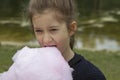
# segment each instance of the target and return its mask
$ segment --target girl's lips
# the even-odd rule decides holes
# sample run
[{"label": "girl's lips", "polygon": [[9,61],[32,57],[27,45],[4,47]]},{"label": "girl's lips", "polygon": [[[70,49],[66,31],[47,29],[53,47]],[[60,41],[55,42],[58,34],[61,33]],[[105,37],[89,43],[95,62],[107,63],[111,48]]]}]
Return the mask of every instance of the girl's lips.
[{"label": "girl's lips", "polygon": [[43,46],[46,47],[57,47],[57,45],[49,45],[47,46]]},{"label": "girl's lips", "polygon": [[56,45],[52,45],[52,47],[58,47]]}]

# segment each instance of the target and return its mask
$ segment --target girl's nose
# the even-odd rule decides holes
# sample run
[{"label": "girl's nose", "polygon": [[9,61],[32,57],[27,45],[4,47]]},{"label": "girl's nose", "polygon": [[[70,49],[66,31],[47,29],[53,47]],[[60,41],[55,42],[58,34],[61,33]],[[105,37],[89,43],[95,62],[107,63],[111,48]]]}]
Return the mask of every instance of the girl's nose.
[{"label": "girl's nose", "polygon": [[52,42],[52,38],[49,34],[45,34],[43,37],[43,45],[46,46],[50,46],[51,42]]}]

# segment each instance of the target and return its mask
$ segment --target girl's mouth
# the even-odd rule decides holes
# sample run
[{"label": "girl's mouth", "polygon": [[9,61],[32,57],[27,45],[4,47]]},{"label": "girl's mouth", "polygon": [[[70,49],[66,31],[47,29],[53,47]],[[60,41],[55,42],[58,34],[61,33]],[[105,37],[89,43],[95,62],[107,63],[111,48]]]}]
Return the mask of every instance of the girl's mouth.
[{"label": "girl's mouth", "polygon": [[48,46],[43,46],[46,47],[57,47],[57,45],[46,45]]}]

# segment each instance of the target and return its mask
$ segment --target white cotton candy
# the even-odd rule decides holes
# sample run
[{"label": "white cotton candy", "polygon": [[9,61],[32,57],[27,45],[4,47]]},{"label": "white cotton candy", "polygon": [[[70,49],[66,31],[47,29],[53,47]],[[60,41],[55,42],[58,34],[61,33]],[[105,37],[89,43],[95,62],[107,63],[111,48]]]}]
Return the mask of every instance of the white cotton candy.
[{"label": "white cotton candy", "polygon": [[14,55],[13,60],[14,62],[12,66],[11,66],[7,72],[5,72],[0,76],[0,80],[73,80],[72,77],[72,71],[68,64],[64,59],[61,54],[57,49],[58,48],[53,47],[39,48],[32,48],[24,47],[24,48],[20,50]]}]

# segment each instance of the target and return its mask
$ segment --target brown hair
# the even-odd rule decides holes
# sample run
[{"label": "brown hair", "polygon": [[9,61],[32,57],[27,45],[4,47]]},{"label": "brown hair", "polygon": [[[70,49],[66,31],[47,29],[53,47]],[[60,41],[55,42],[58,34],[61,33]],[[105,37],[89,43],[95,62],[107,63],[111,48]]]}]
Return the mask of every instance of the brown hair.
[{"label": "brown hair", "polygon": [[[28,11],[30,20],[31,20],[31,24],[32,22],[32,18],[35,13],[42,13],[44,10],[49,9],[55,10],[59,12],[60,12],[63,17],[62,18],[66,23],[69,30],[69,25],[71,22],[72,21],[75,19],[75,15],[76,9],[75,11],[76,7],[75,9],[75,4],[73,0],[30,0]],[[75,39],[74,41],[74,36],[75,35],[71,36],[70,41],[70,46],[72,50],[73,48]]]}]

